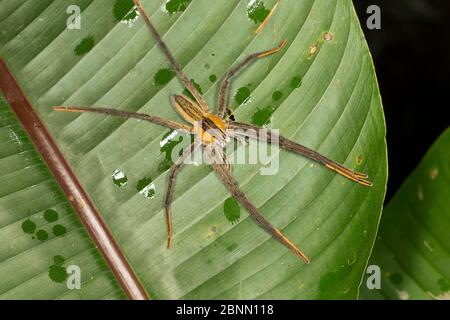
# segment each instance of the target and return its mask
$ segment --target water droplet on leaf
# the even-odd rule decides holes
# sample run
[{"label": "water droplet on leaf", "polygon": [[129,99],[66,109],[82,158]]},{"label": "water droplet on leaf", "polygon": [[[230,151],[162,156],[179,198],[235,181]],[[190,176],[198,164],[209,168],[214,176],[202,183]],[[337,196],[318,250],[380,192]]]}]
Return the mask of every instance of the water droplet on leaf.
[{"label": "water droplet on leaf", "polygon": [[270,124],[272,114],[275,112],[276,108],[271,106],[261,109],[258,108],[257,111],[253,114],[252,119],[252,123],[258,126],[266,126]]},{"label": "water droplet on leaf", "polygon": [[58,265],[52,265],[49,267],[48,274],[51,280],[58,283],[62,283],[63,282],[67,279],[68,275],[66,270],[67,269],[62,266]]},{"label": "water droplet on leaf", "polygon": [[59,255],[57,255],[53,257],[54,264],[57,265],[61,265],[63,264],[65,260],[63,256]]},{"label": "water droplet on leaf", "polygon": [[168,68],[162,68],[164,69],[160,69],[154,76],[154,84],[157,86],[165,85],[171,81],[175,75],[175,72],[172,70]]},{"label": "water droplet on leaf", "polygon": [[166,4],[165,9],[166,7],[167,12],[171,15],[177,12],[181,12],[185,11],[191,0],[169,0]]},{"label": "water droplet on leaf", "polygon": [[140,180],[139,180],[137,185],[136,187],[139,193],[143,195],[147,198],[153,198],[155,194],[155,185],[152,179],[150,178],[144,178]]},{"label": "water droplet on leaf", "polygon": [[266,18],[270,12],[270,10],[266,8],[263,1],[257,0],[255,1],[250,1],[250,2],[247,8],[247,14],[250,20],[254,22],[255,24],[259,24],[263,22]]},{"label": "water droplet on leaf", "polygon": [[36,228],[36,224],[29,219],[28,219],[24,221],[21,226],[23,231],[24,232],[28,234],[33,234],[35,232]]},{"label": "water droplet on leaf", "polygon": [[291,85],[290,83],[291,88],[295,89],[300,87],[302,83],[302,78],[298,76],[296,76],[292,78]]},{"label": "water droplet on leaf", "polygon": [[113,174],[112,177],[113,183],[120,188],[121,188],[127,185],[128,179],[125,174],[125,173],[117,169],[116,169]]},{"label": "water droplet on leaf", "polygon": [[44,241],[48,239],[48,233],[44,230],[41,229],[36,232],[36,238],[41,241],[43,242]]},{"label": "water droplet on leaf", "polygon": [[397,286],[401,284],[403,280],[403,278],[399,273],[395,273],[391,275],[390,274],[389,278],[392,283]]},{"label": "water droplet on leaf", "polygon": [[217,80],[217,76],[215,74],[211,74],[209,78],[210,82],[215,82]]},{"label": "water droplet on leaf", "polygon": [[249,100],[251,92],[249,88],[247,87],[242,87],[237,90],[237,91],[234,98],[235,98],[235,101],[240,105],[247,102]]},{"label": "water droplet on leaf", "polygon": [[224,213],[227,220],[233,224],[237,222],[238,222],[241,213],[239,204],[236,200],[235,198],[231,197],[227,199],[226,199],[224,203]]},{"label": "water droplet on leaf", "polygon": [[93,37],[91,36],[87,36],[89,37],[84,38],[80,43],[75,49],[75,54],[79,56],[88,53],[94,47],[95,43],[95,41]]},{"label": "water droplet on leaf", "polygon": [[[160,147],[160,152],[164,154],[164,160],[159,164],[158,168],[160,172],[163,172],[167,170],[171,167],[173,163],[172,158],[172,154],[173,150],[177,145],[183,141],[183,136],[178,137],[175,141],[175,137],[179,134],[175,131],[169,131],[168,133],[163,136],[163,138],[160,143],[161,149]],[[182,151],[181,149],[180,154]]]},{"label": "water droplet on leaf", "polygon": [[44,219],[48,222],[54,222],[58,220],[58,214],[55,210],[51,209],[49,209],[44,212]]},{"label": "water droplet on leaf", "polygon": [[137,17],[138,13],[137,8],[135,8],[134,2],[131,0],[116,0],[113,9],[113,13],[117,21],[128,21],[133,20]]},{"label": "water droplet on leaf", "polygon": [[281,91],[275,91],[272,96],[272,99],[275,101],[277,101],[281,99],[282,95],[283,95]]},{"label": "water droplet on leaf", "polygon": [[61,236],[65,234],[66,234],[67,230],[66,229],[63,225],[55,225],[52,229],[54,235],[57,236]]}]

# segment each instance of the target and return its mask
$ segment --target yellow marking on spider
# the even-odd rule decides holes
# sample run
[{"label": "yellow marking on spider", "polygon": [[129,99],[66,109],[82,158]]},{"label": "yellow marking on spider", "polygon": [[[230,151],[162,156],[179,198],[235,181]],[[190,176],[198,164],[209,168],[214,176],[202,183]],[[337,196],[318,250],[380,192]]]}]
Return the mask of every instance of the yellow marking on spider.
[{"label": "yellow marking on spider", "polygon": [[277,229],[275,229],[276,233],[288,244],[292,252],[294,252],[295,255],[302,259],[305,263],[309,264],[310,262],[309,258],[300,250],[285,236]]},{"label": "yellow marking on spider", "polygon": [[279,51],[286,45],[287,41],[286,39],[283,39],[279,46],[270,50],[265,51],[258,55],[257,58],[262,58],[273,54],[278,52]]},{"label": "yellow marking on spider", "polygon": [[355,173],[352,175],[338,168],[328,164],[325,164],[325,166],[332,170],[349,179],[363,185],[371,187],[373,185],[370,181],[364,180],[362,175],[361,174],[357,174]]}]

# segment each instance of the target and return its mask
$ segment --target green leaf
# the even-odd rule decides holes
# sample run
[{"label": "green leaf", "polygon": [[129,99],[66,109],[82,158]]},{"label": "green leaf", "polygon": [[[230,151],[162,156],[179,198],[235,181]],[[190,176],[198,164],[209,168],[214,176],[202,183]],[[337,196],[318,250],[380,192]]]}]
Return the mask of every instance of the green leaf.
[{"label": "green leaf", "polygon": [[[78,220],[71,206],[46,166],[42,161],[11,110],[0,95],[0,212],[0,274],[0,299],[24,298],[43,299],[53,298],[64,299],[72,298],[87,299],[107,297],[112,298],[122,298],[123,296],[113,277]],[[70,291],[64,283],[67,277],[66,268],[69,264],[82,267],[81,279],[84,289]],[[62,228],[66,229],[64,233],[57,232]]]},{"label": "green leaf", "polygon": [[[378,225],[387,179],[385,128],[380,96],[370,55],[351,1],[283,0],[260,33],[254,34],[259,22],[249,17],[249,1],[232,0],[220,1],[200,0],[172,2],[179,12],[167,12],[166,1],[142,0],[143,5],[186,73],[201,89],[209,106],[214,110],[220,80],[228,69],[249,54],[276,46],[285,37],[288,44],[279,54],[257,61],[233,80],[229,100],[237,121],[250,122],[262,110],[271,110],[263,122],[267,127],[279,129],[282,134],[356,170],[368,173],[375,186],[370,188],[357,185],[302,157],[282,151],[273,153],[274,160],[279,156],[279,169],[276,175],[260,176],[261,165],[235,165],[233,171],[243,190],[267,218],[280,229],[311,258],[312,264],[305,265],[256,225],[243,209],[238,223],[229,222],[224,213],[224,204],[229,194],[208,166],[186,166],[176,180],[173,207],[174,247],[167,251],[163,203],[168,173],[166,154],[160,144],[169,131],[148,123],[90,114],[63,114],[50,111],[53,105],[105,106],[153,114],[169,119],[181,121],[169,102],[170,94],[183,92],[183,87],[175,77],[166,84],[155,84],[155,74],[169,66],[143,24],[142,18],[116,23],[113,0],[65,0],[57,1],[29,0],[1,6],[1,26],[0,52],[92,198],[152,298],[341,298],[356,298]],[[72,3],[81,7],[81,30],[66,29],[66,9]],[[135,188],[141,180],[151,177],[155,195],[148,199]],[[74,50],[88,37],[94,40],[94,48],[78,56]],[[43,294],[38,290],[14,295],[0,284],[1,291],[15,297],[33,297]],[[234,96],[243,87],[249,88],[249,97],[237,104]],[[122,172],[128,183],[119,187],[112,179],[115,172]],[[263,0],[264,8],[272,8],[276,0]],[[7,214],[13,216],[25,213],[8,208]],[[26,267],[35,257],[23,262]],[[0,263],[0,273],[6,267]],[[17,277],[22,277],[18,267]]]},{"label": "green leaf", "polygon": [[450,196],[450,129],[447,129],[432,146],[418,166],[406,180],[383,211],[379,233],[369,264],[379,266],[381,273],[381,290],[369,290],[363,282],[362,291],[362,298],[369,299],[449,299],[450,295],[450,229],[450,210],[448,204],[448,200]]}]

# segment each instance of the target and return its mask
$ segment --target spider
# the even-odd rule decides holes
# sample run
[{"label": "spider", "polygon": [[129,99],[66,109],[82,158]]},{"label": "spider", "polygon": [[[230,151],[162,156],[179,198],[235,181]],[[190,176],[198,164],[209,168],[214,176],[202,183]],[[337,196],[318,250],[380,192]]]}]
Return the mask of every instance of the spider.
[{"label": "spider", "polygon": [[345,177],[360,184],[367,186],[372,186],[366,174],[355,172],[332,160],[306,147],[277,134],[270,130],[249,124],[232,121],[226,116],[227,92],[231,78],[238,74],[244,68],[256,60],[267,57],[280,51],[286,43],[285,39],[275,48],[252,54],[247,57],[228,71],[222,80],[219,93],[216,113],[211,112],[202,96],[185,74],[171,52],[150,20],[139,0],[133,0],[152,36],[172,67],[179,79],[194,98],[193,100],[182,94],[175,94],[171,96],[171,104],[179,114],[188,124],[182,124],[156,116],[107,108],[64,106],[52,107],[55,111],[78,112],[92,112],[127,118],[135,118],[175,130],[187,133],[194,136],[194,140],[174,163],[170,169],[164,203],[168,236],[167,241],[167,249],[172,246],[172,230],[171,203],[174,183],[178,172],[187,159],[197,150],[201,148],[205,151],[217,176],[221,180],[228,190],[247,211],[253,220],[262,228],[306,263],[310,262],[309,258],[293,243],[268,221],[252,203],[246,195],[239,187],[238,183],[231,173],[231,166],[223,150],[232,138],[242,142],[242,139],[254,139],[261,142],[278,144],[282,149],[299,154],[317,162]]}]

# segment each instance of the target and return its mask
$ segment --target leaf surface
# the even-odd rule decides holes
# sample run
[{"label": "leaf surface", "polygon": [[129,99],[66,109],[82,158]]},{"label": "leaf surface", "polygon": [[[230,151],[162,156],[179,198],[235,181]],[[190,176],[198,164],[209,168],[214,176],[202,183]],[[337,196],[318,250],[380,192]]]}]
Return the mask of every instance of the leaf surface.
[{"label": "leaf surface", "polygon": [[[56,298],[71,298],[90,299],[105,296],[112,298],[124,298],[123,294],[79,221],[68,200],[53,177],[4,99],[0,95],[0,186],[0,206],[1,210],[0,221],[0,269],[2,275],[0,279],[0,299],[27,298],[39,299]],[[83,283],[83,290],[68,291],[66,281],[69,275],[65,269],[69,266],[78,266],[82,268],[81,279]]]},{"label": "leaf surface", "polygon": [[[169,103],[170,95],[184,91],[180,82],[169,74],[164,80],[159,78],[169,66],[148,33],[141,18],[118,21],[114,14],[114,2],[109,0],[69,0],[53,1],[31,0],[0,4],[1,29],[0,52],[57,142],[106,221],[151,296],[155,298],[303,299],[308,298],[355,298],[377,230],[387,180],[385,128],[381,102],[372,61],[351,1],[283,0],[260,33],[254,34],[260,20],[249,12],[249,1],[224,1],[194,0],[186,6],[171,4],[170,9],[180,12],[167,13],[166,1],[142,0],[143,5],[182,67],[204,94],[206,100],[214,110],[220,80],[228,69],[249,54],[276,46],[285,37],[288,45],[279,53],[255,63],[234,79],[231,91],[230,106],[237,121],[258,123],[279,130],[282,134],[356,170],[368,173],[374,184],[372,189],[357,185],[302,157],[282,151],[273,153],[275,160],[279,156],[279,167],[275,175],[265,176],[260,174],[261,165],[235,165],[233,171],[243,190],[267,218],[279,228],[313,260],[306,266],[252,222],[242,207],[239,221],[231,223],[224,214],[224,203],[230,196],[208,166],[187,166],[180,173],[176,184],[172,208],[174,227],[174,247],[167,251],[163,201],[170,162],[167,158],[169,148],[160,144],[170,132],[148,123],[89,114],[63,114],[50,111],[54,105],[104,106],[148,113],[181,121]],[[77,4],[81,11],[81,30],[66,29],[67,6]],[[18,283],[24,279],[40,248],[37,244],[28,249],[29,258],[14,273]],[[31,291],[19,292],[0,283],[0,292],[11,297],[22,298],[45,294]],[[25,218],[25,211],[2,207],[14,221]],[[108,293],[95,291],[95,280],[82,284],[82,292],[90,284],[92,298],[98,298]],[[142,180],[152,184],[152,192],[145,195],[142,191]],[[262,1],[266,13],[276,2]],[[22,182],[15,180],[6,184],[9,189]],[[0,272],[9,266],[7,261],[0,263]],[[57,294],[48,290],[46,298],[56,298]]]},{"label": "leaf surface", "polygon": [[450,193],[450,129],[447,129],[437,140],[430,149],[417,167],[406,180],[383,211],[379,233],[369,264],[379,266],[381,273],[381,290],[369,290],[366,286],[362,286],[362,298],[367,299],[450,299],[450,235],[448,231],[450,227],[450,210],[448,204]]}]

